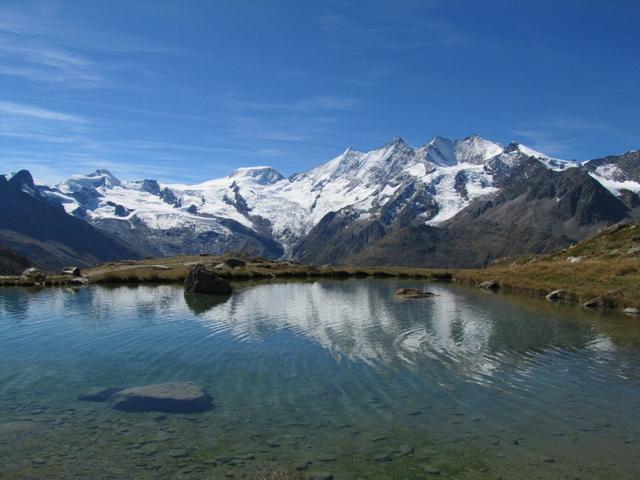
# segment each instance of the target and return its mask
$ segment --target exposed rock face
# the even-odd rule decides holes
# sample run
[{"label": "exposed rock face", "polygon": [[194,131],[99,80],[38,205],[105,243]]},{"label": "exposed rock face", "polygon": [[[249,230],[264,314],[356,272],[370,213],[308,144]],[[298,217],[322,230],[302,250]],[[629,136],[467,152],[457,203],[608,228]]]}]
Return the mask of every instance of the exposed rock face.
[{"label": "exposed rock face", "polygon": [[232,293],[232,288],[230,284],[213,273],[208,271],[202,264],[196,264],[186,277],[184,284],[185,292],[195,294],[206,294],[229,295]]},{"label": "exposed rock face", "polygon": [[114,409],[126,411],[157,411],[169,413],[195,413],[207,411],[213,408],[212,397],[194,382],[171,382],[169,383],[157,384],[129,388],[116,392],[111,396],[110,401]]},{"label": "exposed rock face", "polygon": [[435,296],[435,294],[431,292],[417,289],[409,288],[401,288],[396,291],[396,296],[402,299],[414,299],[425,298]]}]

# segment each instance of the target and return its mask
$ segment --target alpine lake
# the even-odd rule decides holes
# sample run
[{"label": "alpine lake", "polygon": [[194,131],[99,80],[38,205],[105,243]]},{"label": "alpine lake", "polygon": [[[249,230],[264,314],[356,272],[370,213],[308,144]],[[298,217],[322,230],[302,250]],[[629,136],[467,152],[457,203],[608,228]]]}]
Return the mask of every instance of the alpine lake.
[{"label": "alpine lake", "polygon": [[[573,305],[554,305],[541,300],[510,296],[449,284],[400,279],[354,279],[237,283],[231,297],[187,296],[179,285],[100,286],[37,289],[5,288],[0,290],[0,479],[211,479],[234,478],[392,479],[447,478],[472,479],[640,479],[640,319],[588,311]],[[199,413],[126,412],[113,409],[109,402],[80,401],[77,394],[93,387],[122,388],[173,381],[194,381],[213,397],[213,409]],[[438,295],[430,298],[402,301],[394,293],[400,287],[424,288]],[[292,474],[278,477],[268,472],[285,469]]]}]

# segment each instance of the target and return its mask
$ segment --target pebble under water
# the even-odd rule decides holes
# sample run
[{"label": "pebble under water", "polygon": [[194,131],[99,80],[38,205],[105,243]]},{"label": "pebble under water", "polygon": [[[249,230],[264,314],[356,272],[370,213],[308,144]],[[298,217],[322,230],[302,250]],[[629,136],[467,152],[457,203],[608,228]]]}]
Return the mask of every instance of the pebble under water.
[{"label": "pebble under water", "polygon": [[[353,279],[241,284],[229,298],[185,296],[180,286],[126,286],[31,290],[12,288],[0,289],[0,479],[183,479],[262,478],[262,473],[285,468],[303,478],[370,479],[456,478],[465,479],[637,479],[640,473],[640,320],[586,311],[574,306],[552,305],[536,299],[516,298],[458,286],[397,279]],[[201,413],[126,412],[112,409],[108,402],[78,401],[78,393],[94,387],[121,388],[173,381],[194,381],[211,394],[215,408]],[[426,288],[439,296],[400,302],[393,293],[400,287]]]}]

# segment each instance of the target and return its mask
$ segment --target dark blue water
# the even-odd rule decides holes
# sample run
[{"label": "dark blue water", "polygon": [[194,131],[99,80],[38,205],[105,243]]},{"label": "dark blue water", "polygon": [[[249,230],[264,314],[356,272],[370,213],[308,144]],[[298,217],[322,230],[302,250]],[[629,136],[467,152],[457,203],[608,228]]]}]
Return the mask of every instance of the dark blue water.
[{"label": "dark blue water", "polygon": [[[241,285],[230,299],[185,297],[180,286],[153,286],[40,290],[0,289],[0,478],[224,478],[262,478],[260,473],[285,468],[304,476],[319,471],[332,473],[337,478],[424,478],[439,470],[439,478],[639,478],[640,470],[640,322],[620,316],[604,316],[566,306],[554,306],[538,300],[511,298],[455,286],[398,280],[326,281]],[[77,393],[94,386],[126,387],[174,380],[193,380],[213,395],[216,409],[198,414],[127,413],[111,409],[108,403],[78,402]],[[393,292],[402,286],[424,286],[440,295],[426,300],[399,302]]]}]

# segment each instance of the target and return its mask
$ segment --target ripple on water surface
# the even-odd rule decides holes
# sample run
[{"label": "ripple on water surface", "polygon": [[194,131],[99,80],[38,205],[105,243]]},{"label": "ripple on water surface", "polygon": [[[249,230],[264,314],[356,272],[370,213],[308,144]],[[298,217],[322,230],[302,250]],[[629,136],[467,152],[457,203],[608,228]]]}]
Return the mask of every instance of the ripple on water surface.
[{"label": "ripple on water surface", "polygon": [[[178,286],[130,286],[35,290],[9,289],[0,290],[0,432],[1,478],[83,478],[95,471],[104,472],[103,478],[210,478],[214,475],[248,476],[267,468],[298,466],[301,472],[330,471],[337,478],[414,478],[440,471],[441,476],[467,478],[515,475],[519,478],[637,478],[640,466],[636,453],[640,431],[640,328],[632,319],[599,316],[579,309],[499,296],[455,286],[395,280],[321,281],[240,285],[230,298],[186,296]],[[78,402],[76,393],[92,386],[124,387],[173,380],[195,380],[214,396],[215,410],[191,416],[117,412],[104,403]],[[439,296],[405,303],[397,301],[393,293],[398,286],[427,287]]]}]

